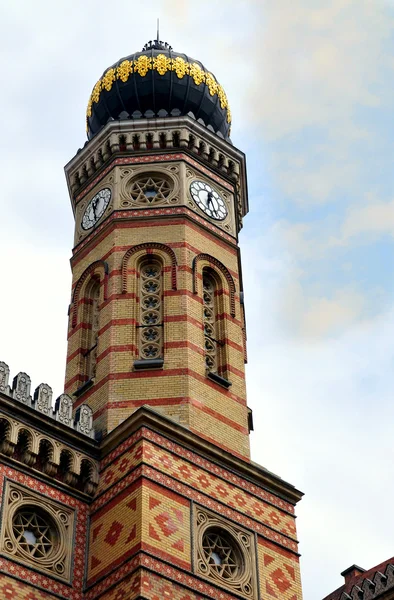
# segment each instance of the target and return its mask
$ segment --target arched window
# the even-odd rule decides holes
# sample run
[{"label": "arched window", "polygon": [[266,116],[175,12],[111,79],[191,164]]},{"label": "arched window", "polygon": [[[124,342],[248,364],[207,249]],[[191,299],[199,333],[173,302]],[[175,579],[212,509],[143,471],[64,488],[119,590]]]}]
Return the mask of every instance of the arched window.
[{"label": "arched window", "polygon": [[205,370],[208,376],[228,388],[231,384],[227,379],[227,366],[225,341],[225,332],[223,319],[219,320],[219,315],[224,312],[219,294],[220,288],[220,281],[218,276],[210,269],[204,268],[202,273],[203,279],[203,315],[204,337]]},{"label": "arched window", "polygon": [[218,338],[217,315],[217,303],[215,298],[216,282],[212,275],[204,269],[203,274],[203,309],[204,331],[204,337],[205,363],[207,372],[218,373]]},{"label": "arched window", "polygon": [[160,261],[152,258],[141,262],[139,272],[139,300],[140,304],[139,311],[138,337],[139,359],[141,360],[135,362],[135,367],[149,366],[148,361],[153,366],[161,366],[163,362],[163,318],[162,285],[162,266]]},{"label": "arched window", "polygon": [[87,290],[87,295],[86,316],[84,320],[87,326],[86,347],[84,355],[85,360],[84,371],[85,381],[89,381],[93,379],[96,374],[97,352],[99,329],[100,303],[100,280],[94,279]]}]

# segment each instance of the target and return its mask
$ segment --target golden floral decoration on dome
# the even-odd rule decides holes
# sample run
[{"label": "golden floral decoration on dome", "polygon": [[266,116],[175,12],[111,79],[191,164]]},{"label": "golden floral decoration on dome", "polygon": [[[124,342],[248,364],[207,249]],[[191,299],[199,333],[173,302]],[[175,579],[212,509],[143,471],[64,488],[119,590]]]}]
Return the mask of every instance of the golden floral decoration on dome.
[{"label": "golden floral decoration on dome", "polygon": [[128,60],[124,60],[117,68],[116,72],[117,76],[117,78],[124,82],[126,82],[133,71],[133,62]]},{"label": "golden floral decoration on dome", "polygon": [[93,103],[99,103],[100,95],[102,90],[110,91],[117,78],[126,83],[133,72],[138,73],[142,77],[146,76],[149,70],[156,70],[160,75],[164,75],[169,71],[174,71],[180,80],[186,75],[191,77],[196,85],[200,85],[205,82],[211,96],[218,95],[220,105],[222,109],[227,109],[227,122],[231,124],[231,113],[227,97],[225,91],[210,72],[205,72],[197,62],[189,63],[179,56],[174,59],[167,57],[162,53],[153,58],[146,55],[141,55],[134,61],[126,59],[119,64],[116,69],[112,68],[107,70],[101,80],[97,81],[94,87],[88,102],[86,113],[87,120],[92,116]]},{"label": "golden floral decoration on dome", "polygon": [[153,69],[157,70],[157,72],[161,75],[165,75],[165,73],[169,70],[171,70],[171,59],[166,57],[164,54],[159,54],[158,56],[154,58],[153,63]]},{"label": "golden floral decoration on dome", "polygon": [[186,75],[184,74],[189,74],[190,68],[190,63],[187,63],[183,58],[179,57],[175,58],[177,59],[172,59],[172,69],[176,74],[179,79],[181,79]]},{"label": "golden floral decoration on dome", "polygon": [[144,77],[147,73],[148,71],[152,69],[152,59],[145,55],[140,55],[138,59],[134,62],[134,71],[140,74],[140,76]]},{"label": "golden floral decoration on dome", "polygon": [[206,75],[205,81],[207,86],[209,90],[210,95],[213,96],[218,92],[218,87],[219,87],[214,77],[211,73],[207,72]]},{"label": "golden floral decoration on dome", "polygon": [[92,92],[91,96],[92,102],[96,103],[99,101],[101,89],[101,80],[99,80],[95,85]]},{"label": "golden floral decoration on dome", "polygon": [[193,79],[195,84],[199,85],[204,82],[205,82],[205,73],[197,63],[194,63],[190,64],[190,75]]},{"label": "golden floral decoration on dome", "polygon": [[108,91],[110,91],[115,80],[115,70],[111,67],[104,75],[102,79],[102,88]]},{"label": "golden floral decoration on dome", "polygon": [[92,116],[92,97],[90,97],[89,100],[87,107],[86,114],[87,118]]},{"label": "golden floral decoration on dome", "polygon": [[219,98],[220,104],[222,109],[224,109],[228,107],[228,102],[226,94],[222,86],[218,85],[218,89],[217,93]]}]

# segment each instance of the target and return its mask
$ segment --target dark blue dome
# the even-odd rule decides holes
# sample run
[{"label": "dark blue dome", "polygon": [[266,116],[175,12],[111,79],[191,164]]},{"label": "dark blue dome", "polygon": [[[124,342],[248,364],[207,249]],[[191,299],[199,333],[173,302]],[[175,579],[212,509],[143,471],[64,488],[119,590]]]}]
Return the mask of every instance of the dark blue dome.
[{"label": "dark blue dome", "polygon": [[176,52],[167,44],[156,41],[147,44],[142,51],[123,58],[106,70],[94,87],[87,108],[87,130],[89,140],[110,120],[121,120],[139,118],[148,118],[187,115],[191,112],[195,119],[201,121],[210,129],[227,139],[230,133],[231,115],[226,94],[214,76],[198,61]]}]

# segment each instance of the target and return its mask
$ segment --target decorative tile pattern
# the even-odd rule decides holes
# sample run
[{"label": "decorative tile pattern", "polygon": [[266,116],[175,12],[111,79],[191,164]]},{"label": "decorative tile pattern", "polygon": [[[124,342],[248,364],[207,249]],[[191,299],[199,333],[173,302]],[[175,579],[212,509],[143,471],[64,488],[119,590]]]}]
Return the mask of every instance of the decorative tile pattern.
[{"label": "decorative tile pattern", "polygon": [[32,587],[27,584],[6,576],[2,574],[0,577],[0,598],[3,600],[49,600],[53,599],[53,595]]},{"label": "decorative tile pattern", "polygon": [[118,456],[129,448],[133,447],[137,440],[141,439],[142,437],[171,452],[171,455],[175,455],[185,459],[194,465],[196,465],[209,472],[254,495],[288,513],[294,514],[294,506],[288,502],[232,473],[203,458],[197,454],[189,450],[146,428],[143,428],[119,445],[114,451],[110,453],[102,463],[102,469],[114,462]]},{"label": "decorative tile pattern", "polygon": [[100,600],[133,600],[138,597],[142,592],[144,598],[151,600],[207,600],[205,596],[202,596],[186,589],[174,583],[170,582],[155,574],[148,571],[141,570],[126,578],[111,590],[100,597]]},{"label": "decorative tile pattern", "polygon": [[262,597],[268,600],[276,599],[281,600],[301,600],[302,598],[299,563],[297,557],[278,548],[259,538],[258,549],[259,577]]},{"label": "decorative tile pattern", "polygon": [[[103,471],[100,485],[102,489],[116,481],[141,461],[143,451],[143,461],[158,470],[184,483],[214,499],[219,501],[253,519],[258,521],[291,538],[296,539],[296,534],[294,518],[281,510],[268,504],[261,499],[252,495],[228,482],[220,479],[216,473],[212,474],[195,464],[203,459],[194,455],[195,462],[194,464],[187,462],[174,454],[166,451],[153,444],[145,441],[136,445],[133,449],[119,457]],[[214,465],[210,464],[211,470],[215,470]]]},{"label": "decorative tile pattern", "polygon": [[[21,580],[22,587],[31,583],[50,593],[54,593],[68,600],[81,600],[84,571],[86,540],[87,517],[88,507],[82,502],[73,497],[66,494],[61,491],[5,465],[0,465],[0,497],[2,497],[5,477],[41,494],[64,504],[76,510],[75,544],[73,574],[73,589],[49,576],[40,574],[5,558],[0,558],[0,586],[8,573]],[[39,600],[51,597],[40,591],[33,592]],[[36,600],[30,598],[26,594],[26,600]]]},{"label": "decorative tile pattern", "polygon": [[143,487],[143,521],[148,525],[143,527],[143,548],[150,549],[157,555],[158,551],[161,558],[188,570],[191,568],[190,549],[190,501],[168,490],[144,480]]},{"label": "decorative tile pattern", "polygon": [[[234,600],[234,595],[225,592],[196,577],[190,573],[186,573],[147,555],[140,554],[106,578],[101,581],[85,594],[84,600],[94,600],[98,597],[102,600],[133,600],[134,596],[127,596],[127,582],[130,577],[130,573],[141,567],[146,571],[141,576],[142,597],[152,600],[203,600],[211,599],[216,600]],[[115,589],[119,594],[120,598],[118,599],[115,592],[113,596],[98,596],[111,588],[116,585]],[[123,591],[122,585],[126,586],[126,596],[122,595]],[[156,591],[156,586],[162,593],[158,595]],[[181,586],[185,586],[185,590],[181,593]]]},{"label": "decorative tile pattern", "polygon": [[112,500],[92,516],[90,532],[88,579],[89,585],[108,572],[113,570],[140,550],[145,549],[161,558],[186,569],[190,569],[190,502],[172,492],[140,478],[130,484],[116,490],[112,489]]},{"label": "decorative tile pattern", "polygon": [[89,548],[88,581],[89,583],[97,578],[110,567],[113,568],[119,563],[126,559],[138,550],[141,539],[142,501],[142,488],[138,481],[113,498],[114,500],[93,516],[91,520]]},{"label": "decorative tile pattern", "polygon": [[171,153],[171,154],[144,156],[121,158],[116,159],[91,182],[76,198],[76,204],[100,181],[112,170],[114,166],[119,165],[165,162],[184,160],[199,170],[225,187],[230,191],[232,191],[232,186],[224,179],[218,176],[209,169],[205,167],[185,154],[181,153]]}]

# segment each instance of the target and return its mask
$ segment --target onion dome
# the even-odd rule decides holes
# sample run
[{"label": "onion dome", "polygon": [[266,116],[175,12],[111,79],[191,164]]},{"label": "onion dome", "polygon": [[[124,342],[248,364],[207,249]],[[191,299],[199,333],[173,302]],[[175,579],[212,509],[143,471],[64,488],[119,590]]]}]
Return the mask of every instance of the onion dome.
[{"label": "onion dome", "polygon": [[87,131],[89,140],[111,120],[119,120],[187,115],[191,116],[222,137],[227,139],[230,133],[231,115],[226,94],[214,76],[200,62],[180,53],[174,52],[168,44],[156,40],[145,45],[142,51],[121,59],[106,70],[94,87],[87,106]]}]

